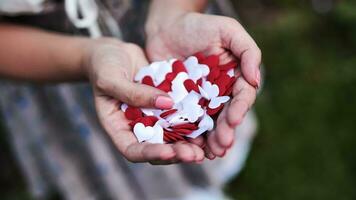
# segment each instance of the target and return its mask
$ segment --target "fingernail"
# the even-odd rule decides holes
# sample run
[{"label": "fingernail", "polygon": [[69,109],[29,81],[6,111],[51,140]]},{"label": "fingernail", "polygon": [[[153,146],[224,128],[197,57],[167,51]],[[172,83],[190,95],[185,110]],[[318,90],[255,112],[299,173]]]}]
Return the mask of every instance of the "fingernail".
[{"label": "fingernail", "polygon": [[260,82],[261,80],[260,75],[261,77],[260,72],[260,70],[257,70],[256,73],[256,80],[257,86],[259,89],[260,86]]},{"label": "fingernail", "polygon": [[204,160],[205,159],[194,162],[197,164],[202,164]]},{"label": "fingernail", "polygon": [[210,152],[208,152],[207,151],[206,156],[209,160],[213,160],[215,157],[215,155]]},{"label": "fingernail", "polygon": [[155,107],[162,109],[168,109],[172,107],[174,103],[172,99],[170,97],[164,96],[158,96],[155,101]]}]

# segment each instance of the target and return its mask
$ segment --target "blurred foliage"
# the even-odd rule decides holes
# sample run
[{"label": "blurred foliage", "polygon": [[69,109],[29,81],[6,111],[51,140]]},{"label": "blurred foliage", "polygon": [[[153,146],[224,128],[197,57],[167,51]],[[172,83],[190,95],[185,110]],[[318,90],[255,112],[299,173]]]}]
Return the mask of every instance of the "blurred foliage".
[{"label": "blurred foliage", "polygon": [[[240,1],[237,5],[241,18],[262,50],[266,73],[263,91],[259,97],[255,106],[259,120],[259,130],[245,169],[240,176],[230,183],[226,190],[233,197],[240,200],[249,199],[356,199],[356,161],[355,157],[356,127],[356,89],[356,2],[336,1],[331,11],[323,14],[319,14],[313,10],[310,1],[293,1],[285,0],[263,1]],[[249,12],[249,9],[257,8],[258,12]]]}]

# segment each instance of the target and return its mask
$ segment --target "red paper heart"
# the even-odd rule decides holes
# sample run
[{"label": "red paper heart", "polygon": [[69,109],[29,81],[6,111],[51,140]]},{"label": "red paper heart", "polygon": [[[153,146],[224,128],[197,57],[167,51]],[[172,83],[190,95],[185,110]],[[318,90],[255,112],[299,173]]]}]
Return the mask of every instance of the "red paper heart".
[{"label": "red paper heart", "polygon": [[185,87],[188,92],[192,91],[192,90],[198,93],[199,93],[199,90],[198,85],[195,84],[193,80],[189,79],[188,79],[186,80],[185,80],[183,84],[184,84]]},{"label": "red paper heart", "polygon": [[204,98],[201,98],[198,103],[201,107],[206,107],[208,105],[208,101]]},{"label": "red paper heart", "polygon": [[165,92],[170,92],[171,90],[171,85],[172,85],[171,81],[168,80],[164,80],[161,84],[157,86],[157,88]]},{"label": "red paper heart", "polygon": [[154,116],[147,116],[143,117],[140,121],[142,123],[146,126],[154,126],[155,124],[158,120],[158,118]]},{"label": "red paper heart", "polygon": [[194,56],[198,59],[198,61],[200,64],[205,58],[204,54],[202,52],[198,52],[193,55]]},{"label": "red paper heart", "polygon": [[232,94],[233,88],[234,87],[229,87],[231,88],[227,88],[224,93],[223,95],[226,96],[230,96]]},{"label": "red paper heart", "polygon": [[180,72],[187,72],[186,68],[185,67],[183,62],[179,60],[176,60],[172,65],[172,71],[177,74]]},{"label": "red paper heart", "polygon": [[230,83],[230,79],[231,79],[229,75],[225,74],[221,74],[215,81],[215,84],[218,85],[219,89],[219,96],[222,96],[225,92],[229,83]]},{"label": "red paper heart", "polygon": [[207,78],[207,80],[213,83],[217,77],[218,78],[220,75],[220,69],[218,68],[213,68],[210,72]]},{"label": "red paper heart", "polygon": [[164,141],[167,143],[172,143],[176,141],[178,140],[173,137],[169,135],[171,134],[165,133],[168,131],[164,131]]},{"label": "red paper heart", "polygon": [[208,65],[211,70],[215,68],[219,65],[219,56],[215,55],[211,55],[207,57],[201,62],[201,64],[205,64]]},{"label": "red paper heart", "polygon": [[178,111],[176,110],[178,109],[173,109],[166,111],[160,114],[161,119],[162,118],[165,118],[170,115]]},{"label": "red paper heart", "polygon": [[218,67],[222,70],[228,71],[228,70],[236,68],[237,64],[235,61],[230,61],[230,62],[223,65],[221,65]]},{"label": "red paper heart", "polygon": [[136,120],[138,118],[142,117],[142,113],[143,114],[141,110],[139,108],[128,106],[129,107],[125,110],[125,114],[124,112],[126,118],[130,120]]},{"label": "red paper heart", "polygon": [[221,104],[220,106],[214,109],[210,109],[212,108],[207,107],[207,114],[211,116],[217,114],[224,106],[224,104]]},{"label": "red paper heart", "polygon": [[173,126],[170,128],[175,129],[185,129],[194,130],[198,129],[198,126],[196,124],[192,123],[185,123],[187,124],[182,124]]},{"label": "red paper heart", "polygon": [[136,123],[141,123],[145,125],[146,126],[154,126],[155,124],[158,120],[158,118],[154,116],[144,116],[146,117],[142,117],[138,118],[135,120],[129,123],[130,126],[133,127],[134,127]]},{"label": "red paper heart", "polygon": [[167,131],[167,135],[172,138],[173,138],[178,141],[179,140],[185,140],[183,136],[176,132],[172,131]]},{"label": "red paper heart", "polygon": [[148,76],[145,76],[142,80],[142,84],[148,85],[154,87],[154,83],[152,77]]},{"label": "red paper heart", "polygon": [[172,129],[174,132],[182,135],[187,135],[191,134],[194,130],[184,129]]},{"label": "red paper heart", "polygon": [[165,79],[169,81],[173,81],[177,74],[173,72],[170,72],[166,74]]},{"label": "red paper heart", "polygon": [[164,133],[163,138],[163,140],[167,143],[173,143],[173,141],[169,138],[167,134]]},{"label": "red paper heart", "polygon": [[233,87],[233,86],[237,79],[236,77],[231,77],[228,84],[226,86],[227,89]]},{"label": "red paper heart", "polygon": [[165,130],[164,133],[164,140],[169,143],[178,142],[176,141],[181,141],[185,140],[185,138],[178,134],[177,133]]},{"label": "red paper heart", "polygon": [[201,78],[197,80],[197,85],[202,86],[202,80],[203,82],[202,78]]}]

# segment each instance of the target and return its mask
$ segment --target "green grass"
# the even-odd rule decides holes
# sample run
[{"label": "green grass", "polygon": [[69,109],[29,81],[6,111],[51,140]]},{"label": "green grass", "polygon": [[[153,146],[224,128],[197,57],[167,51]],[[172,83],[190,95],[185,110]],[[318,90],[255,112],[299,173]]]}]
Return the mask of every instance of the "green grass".
[{"label": "green grass", "polygon": [[233,197],[241,200],[248,199],[356,199],[356,161],[355,157],[356,125],[356,93],[356,29],[355,25],[356,17],[356,5],[344,2],[338,5],[331,13],[324,15],[316,14],[306,7],[278,7],[277,18],[269,21],[260,21],[248,26],[263,51],[266,68],[266,81],[264,91],[257,101],[256,108],[260,124],[259,131],[246,167],[240,176],[233,181],[226,189]]}]

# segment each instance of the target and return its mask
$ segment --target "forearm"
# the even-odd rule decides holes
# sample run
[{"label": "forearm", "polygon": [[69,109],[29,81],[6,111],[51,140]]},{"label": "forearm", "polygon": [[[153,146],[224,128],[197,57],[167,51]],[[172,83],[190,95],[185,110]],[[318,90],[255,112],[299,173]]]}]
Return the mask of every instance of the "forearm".
[{"label": "forearm", "polygon": [[148,17],[146,23],[145,29],[147,34],[158,31],[160,25],[168,24],[176,18],[183,14],[187,12],[199,12],[203,11],[207,4],[208,0],[152,0],[150,5]]},{"label": "forearm", "polygon": [[33,81],[56,81],[79,80],[84,79],[84,74],[82,68],[83,55],[90,43],[90,39],[77,37],[66,36],[26,27],[7,24],[0,24],[0,76],[6,78]]}]

